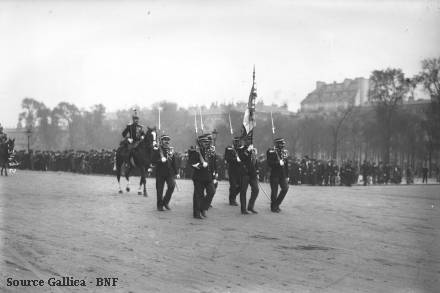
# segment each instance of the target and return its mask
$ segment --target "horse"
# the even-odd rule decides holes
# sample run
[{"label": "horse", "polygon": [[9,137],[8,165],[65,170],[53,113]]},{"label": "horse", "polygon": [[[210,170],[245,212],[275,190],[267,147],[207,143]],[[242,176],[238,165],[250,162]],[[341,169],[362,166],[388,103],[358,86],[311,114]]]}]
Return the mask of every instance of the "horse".
[{"label": "horse", "polygon": [[[130,191],[129,180],[130,172],[135,168],[139,168],[141,177],[139,185],[138,195],[142,195],[147,196],[146,183],[146,170],[149,169],[151,162],[151,156],[153,148],[156,144],[156,139],[157,135],[155,126],[154,128],[147,127],[147,132],[141,140],[130,145],[120,146],[116,152],[115,161],[115,167],[116,175],[119,187],[119,194],[123,193],[120,182],[120,178],[122,174],[122,169],[124,166],[124,174],[127,181],[126,192]],[[132,152],[131,158],[129,159],[130,152]],[[143,185],[143,192],[140,191]]]},{"label": "horse", "polygon": [[13,153],[15,144],[15,139],[16,138],[12,139],[9,138],[6,142],[0,144],[0,166],[1,168],[0,175],[3,176],[3,169],[5,172],[5,176],[8,176],[9,160],[11,154]]}]

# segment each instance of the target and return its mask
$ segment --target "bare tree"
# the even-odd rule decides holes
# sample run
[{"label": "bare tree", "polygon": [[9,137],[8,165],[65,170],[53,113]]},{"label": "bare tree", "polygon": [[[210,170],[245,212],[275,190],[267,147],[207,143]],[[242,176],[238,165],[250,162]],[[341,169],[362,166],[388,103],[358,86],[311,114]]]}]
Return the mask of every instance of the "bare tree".
[{"label": "bare tree", "polygon": [[334,118],[333,116],[329,124],[329,127],[331,131],[332,141],[332,158],[337,161],[338,147],[341,137],[341,131],[345,121],[349,117],[353,110],[354,107],[353,103],[346,108],[335,113]]},{"label": "bare tree", "polygon": [[389,68],[385,70],[377,70],[373,71],[370,77],[371,84],[369,96],[375,107],[377,119],[379,123],[379,127],[378,131],[381,135],[383,144],[383,159],[385,163],[389,163],[390,159],[391,148],[392,140],[394,136],[394,119],[399,105],[402,104],[403,98],[408,91],[408,83],[401,69],[393,69]]}]

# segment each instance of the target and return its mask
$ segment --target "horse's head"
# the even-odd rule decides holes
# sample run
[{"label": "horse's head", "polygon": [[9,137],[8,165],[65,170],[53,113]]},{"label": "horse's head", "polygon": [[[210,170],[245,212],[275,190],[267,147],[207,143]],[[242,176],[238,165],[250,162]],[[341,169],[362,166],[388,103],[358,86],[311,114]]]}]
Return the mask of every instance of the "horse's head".
[{"label": "horse's head", "polygon": [[151,148],[157,144],[157,132],[156,127],[147,127],[147,131],[145,135],[144,140],[147,146]]}]

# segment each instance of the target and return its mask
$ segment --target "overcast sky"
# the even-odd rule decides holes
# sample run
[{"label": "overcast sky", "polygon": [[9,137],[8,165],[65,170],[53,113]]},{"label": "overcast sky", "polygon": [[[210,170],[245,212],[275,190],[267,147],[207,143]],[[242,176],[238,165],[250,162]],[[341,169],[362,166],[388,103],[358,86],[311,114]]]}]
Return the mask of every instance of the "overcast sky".
[{"label": "overcast sky", "polygon": [[176,102],[183,106],[237,100],[246,101],[251,87],[252,68],[255,63],[258,95],[266,103],[288,103],[290,109],[296,111],[307,94],[314,89],[317,80],[328,82],[341,81],[345,78],[368,77],[372,70],[393,67],[401,68],[409,77],[419,72],[421,59],[440,57],[440,0],[406,1],[266,1],[259,0],[225,1],[85,1],[32,1],[0,2],[0,123],[7,126],[15,126],[23,97],[32,97],[52,108],[60,101],[67,101],[86,108],[98,103],[104,104],[108,111],[130,107],[136,104],[143,107],[164,99]]}]

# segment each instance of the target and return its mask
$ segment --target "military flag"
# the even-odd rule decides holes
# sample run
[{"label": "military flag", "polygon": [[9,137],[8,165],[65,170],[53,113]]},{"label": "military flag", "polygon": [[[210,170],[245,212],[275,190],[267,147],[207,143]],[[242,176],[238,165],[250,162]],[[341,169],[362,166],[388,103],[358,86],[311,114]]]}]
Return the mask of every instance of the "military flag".
[{"label": "military flag", "polygon": [[255,113],[255,107],[257,95],[256,91],[255,76],[255,67],[254,65],[253,74],[253,82],[249,97],[247,110],[246,108],[243,119],[243,131],[242,136],[246,136],[250,137],[252,142],[253,130],[256,126]]}]

